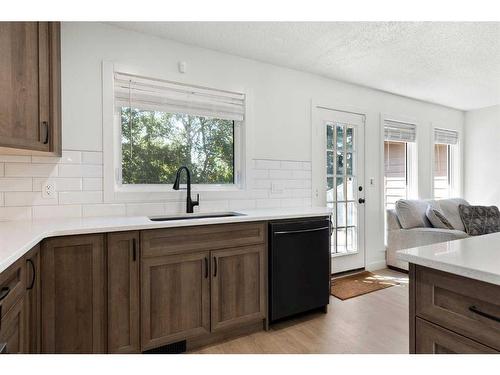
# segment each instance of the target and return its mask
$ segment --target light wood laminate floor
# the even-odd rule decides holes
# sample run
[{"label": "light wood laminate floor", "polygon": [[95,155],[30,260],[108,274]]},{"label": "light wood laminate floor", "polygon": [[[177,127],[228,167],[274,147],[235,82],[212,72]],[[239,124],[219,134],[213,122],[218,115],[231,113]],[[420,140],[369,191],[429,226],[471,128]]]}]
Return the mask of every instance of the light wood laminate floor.
[{"label": "light wood laminate floor", "polygon": [[384,269],[373,273],[398,279],[401,284],[396,286],[374,292],[343,301],[331,296],[328,314],[316,313],[273,325],[268,332],[263,331],[199,349],[196,353],[209,353],[213,354],[232,353],[253,353],[257,354],[272,353],[383,353],[408,353],[408,279],[406,274]]}]

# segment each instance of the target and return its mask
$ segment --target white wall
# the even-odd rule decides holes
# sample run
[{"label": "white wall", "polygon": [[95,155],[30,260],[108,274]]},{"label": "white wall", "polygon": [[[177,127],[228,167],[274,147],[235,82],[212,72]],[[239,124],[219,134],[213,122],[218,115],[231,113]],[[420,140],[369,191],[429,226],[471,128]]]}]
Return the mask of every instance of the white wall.
[{"label": "white wall", "polygon": [[500,206],[500,105],[466,112],[465,117],[465,173],[466,177],[465,182],[465,198],[472,204],[493,205]]},{"label": "white wall", "polygon": [[[62,69],[63,149],[67,151],[102,153],[102,108],[101,63],[105,60],[128,66],[136,72],[156,77],[246,93],[250,102],[249,120],[247,124],[253,136],[253,147],[250,151],[254,166],[261,160],[272,160],[270,165],[280,168],[288,161],[298,161],[299,167],[311,162],[311,101],[331,107],[356,107],[366,115],[366,182],[370,176],[375,178],[375,185],[366,188],[366,239],[368,264],[380,265],[384,264],[382,185],[380,179],[382,141],[380,135],[380,116],[382,112],[396,118],[411,119],[418,124],[419,182],[419,196],[431,197],[431,125],[463,131],[463,112],[337,81],[319,76],[182,44],[98,23],[62,23]],[[79,190],[63,200],[56,200],[53,205],[75,207],[67,211],[58,207],[62,214],[85,215],[85,204],[102,205],[102,189],[90,196],[83,193],[81,185],[72,187]],[[18,199],[6,192],[0,194],[0,218],[2,214],[1,205],[17,204],[24,210],[45,202],[33,192]],[[24,174],[19,178],[44,177],[49,173],[56,179],[59,172],[68,173],[68,168],[59,166],[54,169],[24,166]],[[255,188],[240,205],[256,207],[258,198],[263,205],[268,205],[273,193],[268,190],[255,193]],[[102,178],[102,173],[83,165],[73,169],[72,178]],[[309,177],[308,183],[297,183],[306,189],[293,204],[298,205],[310,204],[310,173],[303,174]],[[91,210],[95,214],[129,212],[128,207],[119,204]],[[179,61],[187,62],[187,74],[180,74],[176,68]],[[277,205],[289,205],[294,193],[289,192]],[[15,207],[4,207],[4,216],[15,215]],[[147,203],[144,208],[133,212],[144,213],[156,206]],[[223,204],[235,208],[239,206],[228,197]],[[167,206],[163,210],[182,209],[182,204]],[[0,158],[0,177],[4,171]],[[260,173],[272,176],[272,171]],[[84,176],[90,171],[97,175]],[[221,206],[213,203],[214,210]]]}]

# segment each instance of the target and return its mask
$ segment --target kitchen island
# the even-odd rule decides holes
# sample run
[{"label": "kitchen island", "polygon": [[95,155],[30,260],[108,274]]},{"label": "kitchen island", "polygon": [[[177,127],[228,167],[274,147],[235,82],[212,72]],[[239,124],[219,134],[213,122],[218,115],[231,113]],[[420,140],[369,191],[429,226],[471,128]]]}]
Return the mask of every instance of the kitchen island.
[{"label": "kitchen island", "polygon": [[410,353],[420,354],[459,353],[500,353],[500,233],[486,235],[408,249],[398,252],[399,259],[409,262],[410,291],[409,295]]}]

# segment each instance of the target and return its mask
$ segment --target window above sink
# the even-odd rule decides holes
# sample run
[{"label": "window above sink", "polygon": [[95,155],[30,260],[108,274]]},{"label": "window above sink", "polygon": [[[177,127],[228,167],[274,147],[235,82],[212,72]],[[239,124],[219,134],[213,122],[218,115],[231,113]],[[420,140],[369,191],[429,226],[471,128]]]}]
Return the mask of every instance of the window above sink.
[{"label": "window above sink", "polygon": [[251,157],[244,151],[250,149],[246,143],[246,94],[233,91],[177,82],[135,73],[138,69],[104,61],[103,66],[103,100],[104,144],[113,144],[113,149],[104,149],[104,200],[108,202],[128,200],[150,201],[168,199],[179,200],[183,193],[172,190],[176,170],[183,164],[192,171],[193,192],[209,192],[216,200],[218,192],[243,192],[246,188],[246,167]]}]

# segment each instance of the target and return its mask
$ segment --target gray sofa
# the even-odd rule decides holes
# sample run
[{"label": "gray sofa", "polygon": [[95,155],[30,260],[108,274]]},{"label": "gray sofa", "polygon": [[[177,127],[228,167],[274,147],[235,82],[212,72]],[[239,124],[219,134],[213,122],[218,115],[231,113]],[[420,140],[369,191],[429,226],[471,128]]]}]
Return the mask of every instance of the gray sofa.
[{"label": "gray sofa", "polygon": [[[451,198],[453,199],[433,200],[401,200],[396,203],[396,209],[390,209],[386,211],[386,262],[388,266],[406,270],[408,269],[408,263],[397,259],[396,254],[398,250],[454,240],[469,237],[465,232],[465,228],[461,219],[458,208],[459,204],[468,204],[468,202],[459,198]],[[429,205],[438,208],[446,217],[454,229],[434,228],[426,216],[426,210]]]}]

